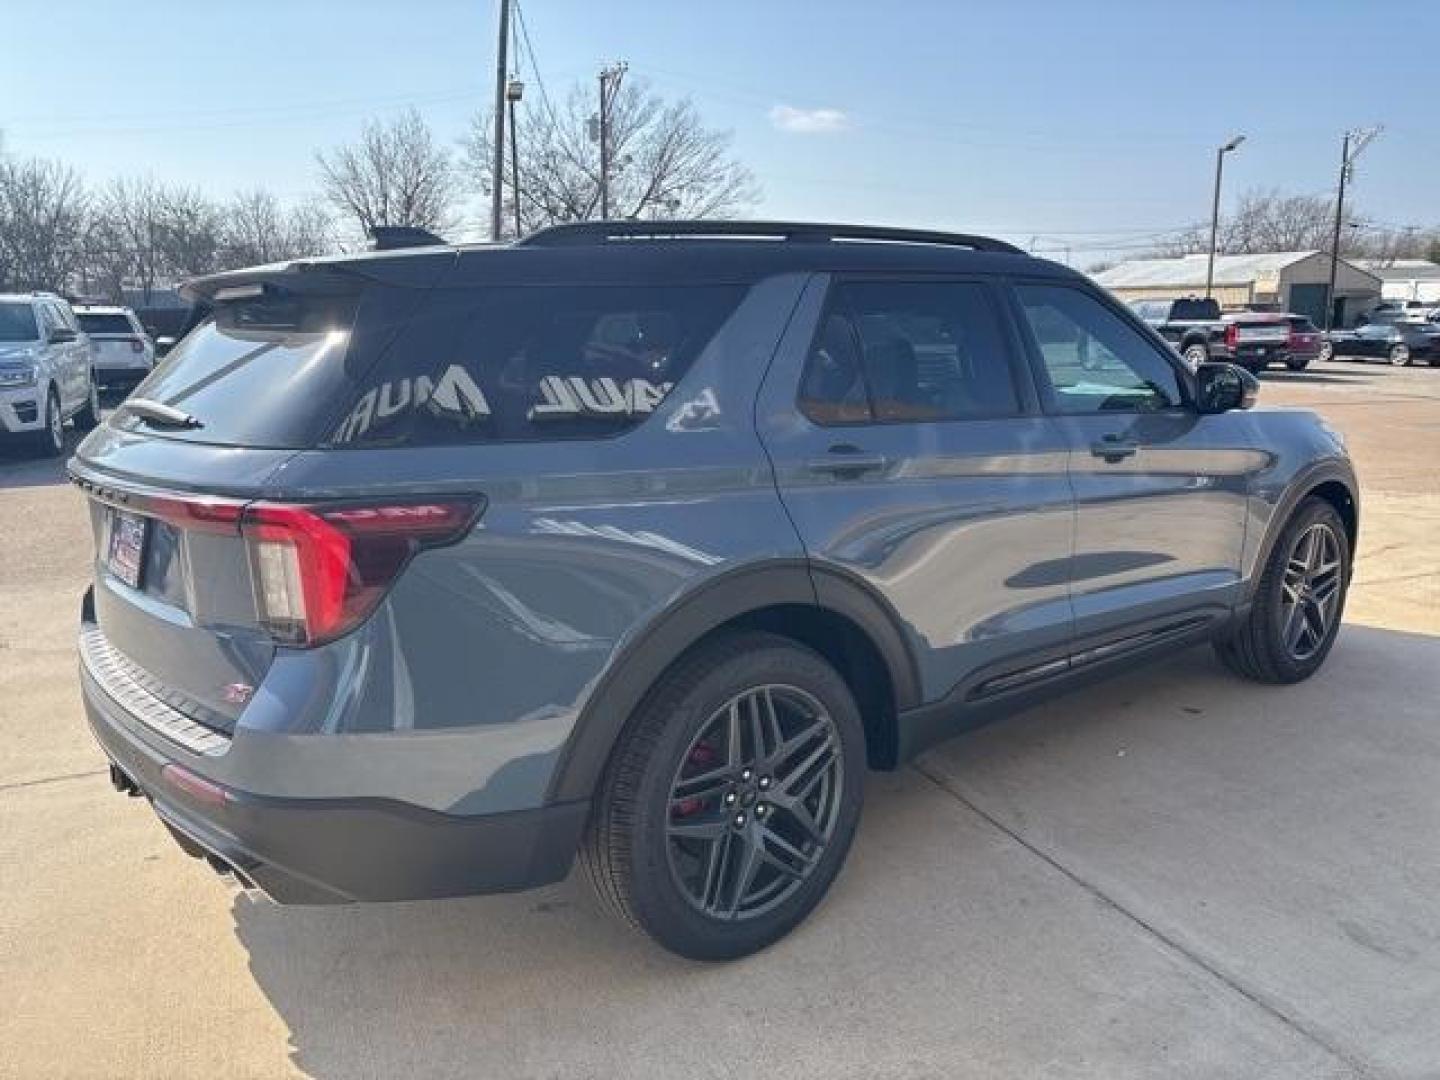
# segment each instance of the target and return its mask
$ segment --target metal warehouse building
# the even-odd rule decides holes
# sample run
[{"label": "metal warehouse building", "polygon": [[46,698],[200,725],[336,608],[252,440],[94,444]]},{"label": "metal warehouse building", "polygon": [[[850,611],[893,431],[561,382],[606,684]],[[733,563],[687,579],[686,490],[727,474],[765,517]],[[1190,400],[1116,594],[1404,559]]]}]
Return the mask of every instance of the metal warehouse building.
[{"label": "metal warehouse building", "polygon": [[[1212,295],[1226,308],[1236,308],[1251,305],[1274,305],[1276,309],[1307,315],[1319,325],[1323,325],[1330,266],[1329,255],[1319,250],[1219,256],[1215,259]],[[1138,260],[1121,263],[1094,276],[1095,280],[1123,300],[1155,299],[1204,294],[1208,255],[1202,253],[1176,258]],[[1381,296],[1381,278],[1342,259],[1337,265],[1335,325],[1350,325],[1358,314],[1374,306]]]},{"label": "metal warehouse building", "polygon": [[1440,264],[1421,259],[1397,259],[1388,261],[1362,261],[1361,265],[1382,280],[1382,297],[1388,300],[1425,302],[1440,305]]}]

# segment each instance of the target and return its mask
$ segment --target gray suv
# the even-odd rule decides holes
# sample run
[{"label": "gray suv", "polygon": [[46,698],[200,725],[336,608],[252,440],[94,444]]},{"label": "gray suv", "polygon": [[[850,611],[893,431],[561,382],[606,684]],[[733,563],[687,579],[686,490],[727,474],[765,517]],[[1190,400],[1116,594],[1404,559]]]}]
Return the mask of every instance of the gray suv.
[{"label": "gray suv", "polygon": [[506,247],[426,246],[226,273],[192,282],[186,292],[208,315],[76,453],[69,471],[88,498],[98,558],[80,618],[81,679],[87,714],[120,790],[146,797],[186,850],[281,903],[399,900],[520,889],[559,880],[579,857],[607,905],[670,949],[694,958],[738,957],[775,941],[810,913],[839,872],[858,822],[865,768],[892,769],[932,742],[1084,680],[1208,639],[1236,672],[1270,684],[1300,681],[1324,662],[1340,623],[1357,530],[1357,487],[1340,435],[1307,411],[1250,411],[1257,383],[1229,364],[1187,369],[1162,338],[1083,276],[983,236],[787,223],[627,222],[558,226]]}]

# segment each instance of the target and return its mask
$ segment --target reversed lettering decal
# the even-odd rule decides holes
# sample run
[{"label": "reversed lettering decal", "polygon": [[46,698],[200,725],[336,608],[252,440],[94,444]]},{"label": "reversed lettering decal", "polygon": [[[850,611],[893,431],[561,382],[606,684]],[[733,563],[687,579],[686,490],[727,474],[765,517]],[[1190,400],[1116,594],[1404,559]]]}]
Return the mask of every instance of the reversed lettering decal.
[{"label": "reversed lettering decal", "polygon": [[545,376],[538,385],[540,400],[530,408],[528,416],[533,421],[591,416],[642,416],[651,414],[672,388],[674,383],[655,384],[642,378],[629,379],[622,384],[610,377],[588,379],[582,376]]}]

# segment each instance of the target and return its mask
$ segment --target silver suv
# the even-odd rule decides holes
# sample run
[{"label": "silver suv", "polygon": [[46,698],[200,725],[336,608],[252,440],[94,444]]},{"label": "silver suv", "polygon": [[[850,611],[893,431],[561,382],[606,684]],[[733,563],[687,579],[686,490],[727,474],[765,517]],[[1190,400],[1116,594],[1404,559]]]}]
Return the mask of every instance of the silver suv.
[{"label": "silver suv", "polygon": [[578,855],[608,906],[673,950],[697,958],[738,957],[776,940],[812,911],[840,869],[859,819],[865,767],[892,769],[935,740],[1083,681],[1206,640],[1237,673],[1269,684],[1303,680],[1321,665],[1338,633],[1358,524],[1358,489],[1340,436],[1310,412],[1253,410],[1256,379],[1228,363],[1187,368],[1162,337],[1081,275],[984,237],[789,223],[629,222],[554,227],[508,247],[432,246],[226,273],[187,286],[206,317],[77,453],[69,469],[89,501],[98,558],[79,624],[86,713],[121,790],[147,797],[186,850],[281,902],[401,900],[522,888],[562,879]]},{"label": "silver suv", "polygon": [[35,452],[52,457],[63,452],[65,420],[73,419],[78,430],[94,428],[100,415],[97,389],[93,374],[90,342],[80,327],[71,306],[61,297],[46,293],[0,294],[0,436],[26,441]]}]

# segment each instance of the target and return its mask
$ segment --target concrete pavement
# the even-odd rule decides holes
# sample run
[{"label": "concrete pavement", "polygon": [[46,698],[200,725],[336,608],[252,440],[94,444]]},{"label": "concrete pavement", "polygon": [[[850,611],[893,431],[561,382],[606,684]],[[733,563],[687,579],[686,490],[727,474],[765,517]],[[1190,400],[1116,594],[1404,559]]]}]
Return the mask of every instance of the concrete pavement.
[{"label": "concrete pavement", "polygon": [[1348,431],[1365,481],[1365,516],[1350,622],[1325,671],[1300,688],[1262,689],[1231,679],[1200,649],[944,744],[902,773],[872,778],[857,847],[833,894],[802,930],[763,955],[728,966],[695,966],[668,957],[603,917],[577,878],[536,893],[440,903],[281,910],[227,891],[202,864],[183,858],[143,803],[111,793],[76,700],[72,631],[90,550],[84,513],[55,466],[0,457],[0,926],[0,1076],[661,1076],[941,1077],[1440,1077],[1440,556],[1433,541],[1440,505],[1440,371],[1337,365],[1266,378],[1264,400],[1316,405]]}]

